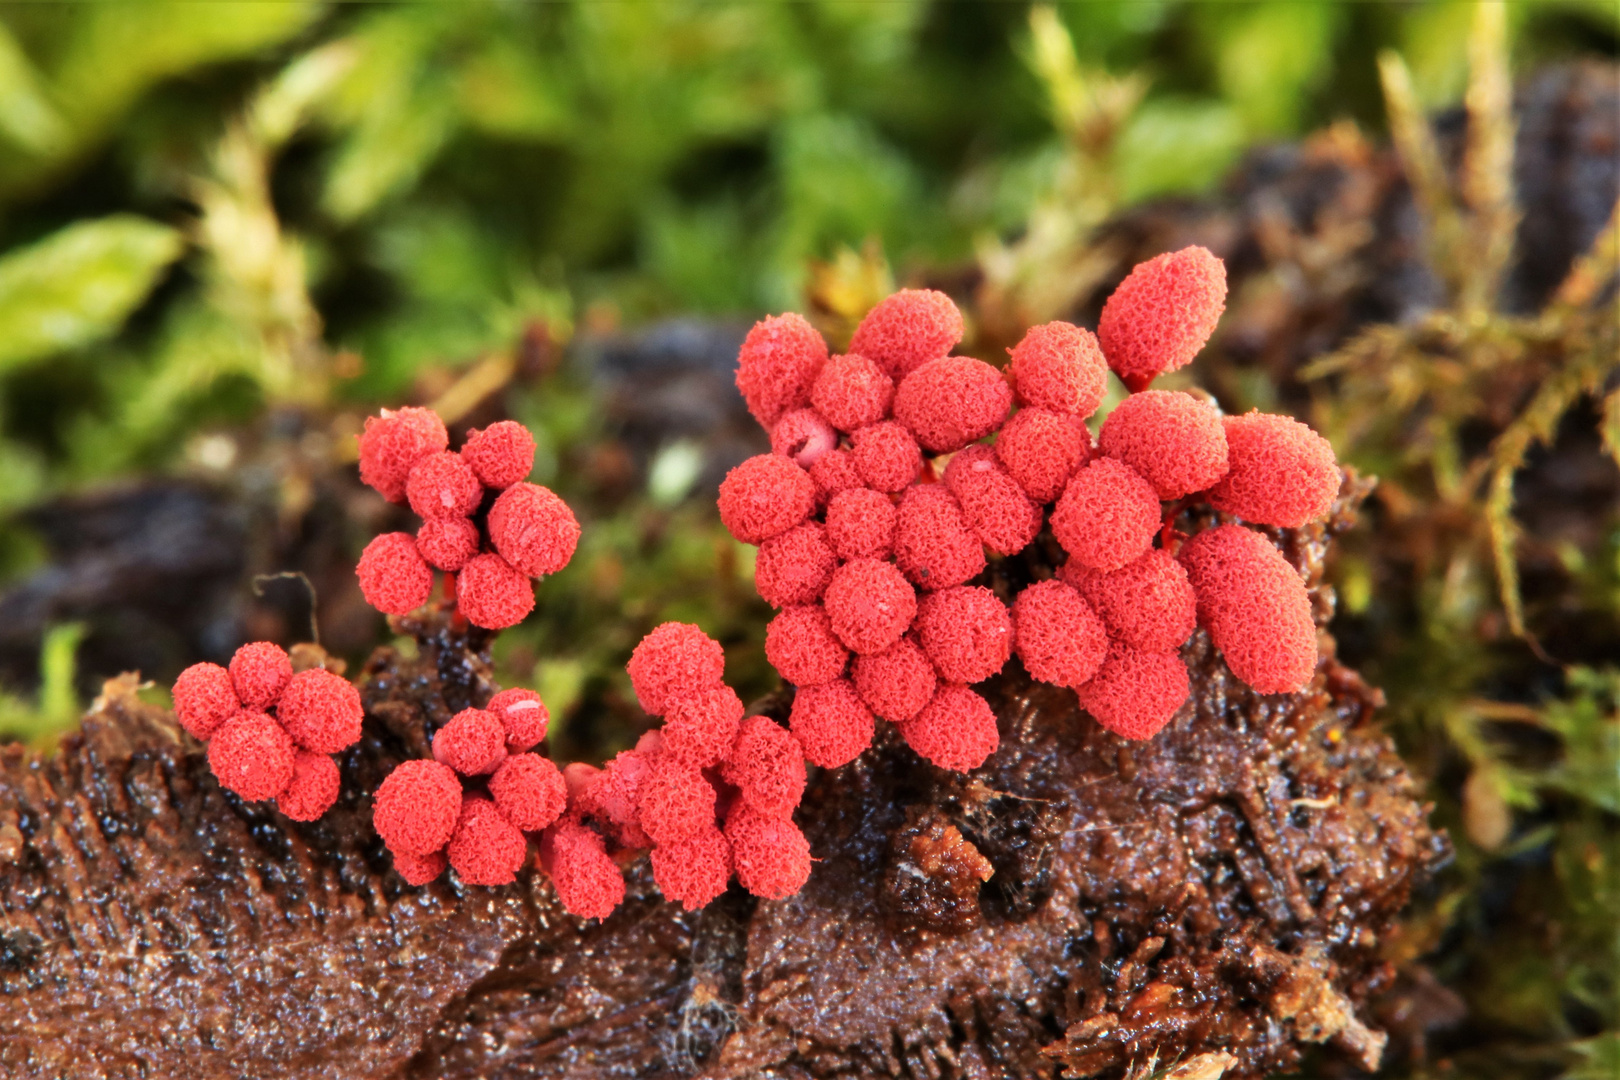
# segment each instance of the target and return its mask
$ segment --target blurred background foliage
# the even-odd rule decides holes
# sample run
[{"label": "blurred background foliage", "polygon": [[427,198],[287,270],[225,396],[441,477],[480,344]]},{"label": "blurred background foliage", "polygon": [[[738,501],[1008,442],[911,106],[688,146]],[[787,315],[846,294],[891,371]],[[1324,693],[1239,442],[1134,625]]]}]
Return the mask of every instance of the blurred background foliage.
[{"label": "blurred background foliage", "polygon": [[965,307],[969,352],[994,360],[1032,323],[1065,316],[1087,324],[1131,262],[1196,241],[1227,257],[1234,288],[1226,323],[1199,364],[1166,384],[1207,386],[1227,409],[1285,409],[1310,419],[1381,486],[1335,565],[1340,652],[1389,692],[1388,723],[1453,833],[1458,858],[1389,952],[1407,980],[1383,1019],[1409,1076],[1615,1076],[1620,930],[1620,400],[1615,289],[1619,16],[1611,0],[1524,3],[1100,0],[1052,7],[938,2],[331,4],[248,1],[209,5],[158,2],[0,7],[0,736],[46,743],[70,727],[103,678],[134,667],[160,682],[249,638],[321,641],[357,662],[390,632],[354,588],[352,562],[368,536],[411,520],[355,483],[353,438],[367,412],[405,402],[434,405],[458,432],[510,414],[537,432],[536,481],[556,487],[587,524],[578,557],[540,589],[538,614],[495,646],[502,680],[539,688],[554,710],[559,757],[595,758],[629,743],[644,724],[621,668],[634,641],[663,618],[696,621],[727,644],[729,677],[747,699],[774,685],[759,646],[769,613],[752,589],[752,553],[717,528],[711,494],[725,468],[762,445],[729,383],[737,345],[750,319],[787,308],[808,311],[836,345],[896,282],[945,288]]}]

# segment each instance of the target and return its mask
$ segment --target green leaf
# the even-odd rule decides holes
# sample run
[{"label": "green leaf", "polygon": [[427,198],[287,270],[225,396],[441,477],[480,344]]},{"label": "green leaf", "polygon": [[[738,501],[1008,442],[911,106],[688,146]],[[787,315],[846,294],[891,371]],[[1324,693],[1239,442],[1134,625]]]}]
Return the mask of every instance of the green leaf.
[{"label": "green leaf", "polygon": [[65,123],[46,94],[30,61],[7,28],[0,23],[0,132],[17,145],[36,154],[47,154],[67,141],[68,135]]},{"label": "green leaf", "polygon": [[86,344],[113,333],[148,294],[164,270],[180,255],[185,244],[177,230],[131,215],[116,215],[69,226],[30,246],[10,252],[0,260],[0,372]]}]

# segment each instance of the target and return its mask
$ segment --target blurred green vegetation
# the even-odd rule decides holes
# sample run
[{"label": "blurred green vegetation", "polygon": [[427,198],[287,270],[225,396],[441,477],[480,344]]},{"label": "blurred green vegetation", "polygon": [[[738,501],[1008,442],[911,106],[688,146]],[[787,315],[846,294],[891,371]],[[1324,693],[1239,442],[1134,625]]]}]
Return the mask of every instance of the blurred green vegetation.
[{"label": "blurred green vegetation", "polygon": [[[1374,627],[1368,674],[1389,690],[1391,726],[1457,841],[1459,858],[1391,958],[1425,957],[1500,1039],[1455,1060],[1406,1062],[1409,1076],[1615,1076],[1620,938],[1620,673],[1610,664],[1549,664],[1535,652],[1551,606],[1606,633],[1620,621],[1620,527],[1556,553],[1570,588],[1539,604],[1520,599],[1513,477],[1604,384],[1603,310],[1566,306],[1518,319],[1491,310],[1514,209],[1477,184],[1460,204],[1424,189],[1424,112],[1456,103],[1492,56],[1515,67],[1620,48],[1620,18],[1611,0],[1550,0],[1508,6],[1494,50],[1480,53],[1474,2],[1218,3],[1112,0],[1044,7],[937,2],[580,2],[382,5],[126,3],[0,7],[0,589],[39,569],[45,548],[19,515],[53,498],[143,476],[202,477],[267,510],[268,530],[298,531],[323,479],[346,468],[359,418],[383,404],[431,402],[460,419],[491,399],[538,434],[536,476],[574,504],[587,524],[577,559],[540,589],[539,614],[495,647],[501,678],[539,688],[552,707],[561,757],[597,757],[632,738],[641,719],[621,669],[631,645],[658,620],[691,619],[727,644],[729,678],[747,699],[773,686],[759,646],[769,613],[752,589],[752,551],[727,538],[697,490],[701,450],[680,438],[657,448],[645,477],[628,489],[611,457],[599,393],[575,366],[523,358],[679,313],[750,319],[767,310],[813,309],[835,338],[896,280],[977,278],[973,338],[984,355],[1031,323],[1067,313],[1111,272],[1092,240],[1103,223],[1146,199],[1208,192],[1246,149],[1346,120],[1395,139],[1419,193],[1448,305],[1420,326],[1372,327],[1316,367],[1316,416],[1346,458],[1383,477],[1384,516],[1355,536],[1336,569],[1344,609]],[[0,692],[0,732],[37,741],[71,726],[82,702],[74,663],[83,628],[70,620],[43,637],[37,689]],[[383,511],[345,501],[350,561]],[[1479,143],[1480,177],[1504,176],[1500,140]],[[1609,396],[1608,440],[1620,448],[1620,397]]]}]

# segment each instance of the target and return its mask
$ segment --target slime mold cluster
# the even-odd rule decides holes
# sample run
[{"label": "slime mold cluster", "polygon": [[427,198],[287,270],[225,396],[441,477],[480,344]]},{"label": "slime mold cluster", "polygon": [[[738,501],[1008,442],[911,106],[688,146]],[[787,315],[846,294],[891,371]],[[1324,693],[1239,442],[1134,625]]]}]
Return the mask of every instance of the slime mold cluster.
[{"label": "slime mold cluster", "polygon": [[314,821],[334,804],[340,789],[339,769],[332,757],[359,739],[364,711],[357,690],[341,676],[317,667],[295,673],[289,655],[271,642],[254,642],[239,647],[227,668],[203,662],[183,670],[172,687],[175,711],[182,728],[207,745],[208,765],[221,786],[250,802],[273,799],[281,812],[295,821]]},{"label": "slime mold cluster", "polygon": [[[1207,630],[1237,677],[1261,693],[1296,692],[1309,681],[1317,662],[1316,635],[1304,582],[1264,535],[1235,522],[1183,538],[1170,523],[1199,502],[1248,525],[1299,526],[1326,515],[1339,489],[1340,472],[1329,443],[1303,424],[1279,415],[1224,416],[1204,396],[1148,388],[1156,377],[1192,361],[1225,308],[1225,267],[1207,250],[1193,246],[1138,265],[1106,302],[1097,334],[1061,321],[1033,327],[1012,351],[1006,370],[951,352],[964,335],[962,317],[947,296],[905,289],[879,303],[856,329],[847,354],[837,356],[804,318],[791,313],[756,323],[740,351],[737,384],[754,416],[771,435],[772,451],[739,464],[720,486],[719,514],[734,538],[757,546],[756,587],[779,612],[767,628],[766,658],[797,691],[789,722],[809,761],[827,768],[846,764],[871,744],[876,719],[890,721],[919,755],[942,768],[963,771],[979,766],[999,745],[995,715],[972,685],[996,674],[1015,653],[1034,679],[1074,689],[1082,706],[1105,728],[1130,739],[1149,739],[1175,715],[1190,691],[1180,648],[1198,625]],[[1018,556],[1047,531],[1065,557],[1054,573],[1005,600],[979,581],[990,559]],[[1131,392],[1107,417],[1094,441],[1086,421],[1102,404],[1111,368]]]}]

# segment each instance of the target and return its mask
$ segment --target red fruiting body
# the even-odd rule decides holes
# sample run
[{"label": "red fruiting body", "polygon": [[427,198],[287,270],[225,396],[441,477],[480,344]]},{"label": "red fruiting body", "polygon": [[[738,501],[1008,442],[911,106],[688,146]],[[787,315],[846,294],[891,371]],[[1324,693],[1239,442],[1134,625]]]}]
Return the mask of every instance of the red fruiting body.
[{"label": "red fruiting body", "polygon": [[549,712],[538,694],[523,688],[511,688],[495,694],[484,708],[499,719],[505,731],[506,750],[514,754],[529,750],[544,740],[549,722]]},{"label": "red fruiting body", "polygon": [[652,755],[637,749],[620,752],[597,777],[579,801],[580,809],[599,818],[605,824],[611,826],[621,844],[631,847],[649,847],[653,842],[643,831],[637,819],[640,787],[651,771]]},{"label": "red fruiting body", "polygon": [[923,448],[936,453],[951,453],[996,430],[1005,419],[1012,405],[1012,392],[1001,372],[983,361],[967,357],[951,356],[928,361],[905,378],[896,390],[893,406],[894,417],[909,429]]},{"label": "red fruiting body", "polygon": [[1017,652],[1031,677],[1054,685],[1075,688],[1092,678],[1105,659],[1108,643],[1105,625],[1076,589],[1059,581],[1046,581],[1030,585],[1019,593],[1013,607]]},{"label": "red fruiting body", "polygon": [[1199,623],[1207,628],[1233,674],[1260,693],[1290,693],[1302,689],[1312,678],[1317,664],[1317,640],[1309,596],[1298,572],[1266,538],[1241,526],[1223,525],[1199,534],[1183,545],[1179,553],[1197,597]]},{"label": "red fruiting body", "polygon": [[359,442],[359,469],[362,482],[375,489],[391,502],[405,502],[408,477],[412,467],[423,457],[448,448],[448,434],[440,418],[428,408],[406,407],[396,411],[382,410],[380,416],[367,418]]},{"label": "red fruiting body", "polygon": [[897,509],[891,499],[878,491],[861,488],[836,493],[828,502],[826,513],[826,537],[837,557],[845,561],[862,558],[888,559],[892,552]]},{"label": "red fruiting body", "polygon": [[184,729],[199,740],[206,741],[223,722],[240,711],[242,707],[234,689],[230,675],[225,668],[210,662],[191,665],[181,673],[173,685],[172,693],[177,719]]},{"label": "red fruiting body", "polygon": [[316,754],[334,754],[352,745],[360,736],[363,717],[363,709],[358,690],[345,679],[321,668],[312,668],[294,675],[283,690],[277,706],[277,719],[299,747]]},{"label": "red fruiting body", "polygon": [[714,826],[716,793],[699,769],[677,759],[672,755],[659,755],[638,788],[638,821],[643,831],[658,845],[678,843]]},{"label": "red fruiting body", "polygon": [[510,884],[525,861],[528,853],[527,844],[521,832],[503,817],[493,802],[482,798],[466,798],[447,852],[449,862],[464,882],[475,885],[494,886]]},{"label": "red fruiting body", "polygon": [[1149,549],[1161,523],[1161,507],[1153,487],[1129,466],[1109,458],[1097,458],[1078,471],[1068,485],[1051,515],[1053,534],[1065,551],[1084,566],[1099,570],[1114,570],[1130,562]]},{"label": "red fruiting body", "polygon": [[759,546],[755,568],[756,590],[761,597],[774,607],[813,603],[820,599],[837,564],[837,559],[827,541],[824,525],[810,520],[766,541]]},{"label": "red fruiting body", "polygon": [[791,460],[774,454],[751,457],[729,471],[720,485],[718,507],[722,522],[736,539],[744,543],[758,544],[803,522],[815,508],[816,486],[807,473]]},{"label": "red fruiting body", "polygon": [[407,483],[407,497],[412,510],[424,519],[468,517],[477,510],[483,495],[483,487],[471,468],[457,452],[440,451],[422,457],[411,469]]},{"label": "red fruiting body", "polygon": [[857,657],[853,666],[853,682],[863,701],[877,716],[897,724],[913,719],[932,699],[938,687],[937,675],[924,650],[908,635],[883,652]]},{"label": "red fruiting body", "polygon": [[973,445],[953,456],[944,473],[942,480],[958,501],[965,521],[986,547],[999,554],[1011,555],[1023,550],[1040,532],[1043,522],[1042,511],[998,461],[996,452],[991,446]]},{"label": "red fruiting body", "polygon": [[827,611],[820,605],[803,605],[785,608],[768,624],[764,648],[767,660],[784,680],[798,687],[814,686],[842,677],[850,654],[834,632]]},{"label": "red fruiting body", "polygon": [[893,564],[873,559],[857,559],[844,564],[835,571],[825,593],[824,605],[833,631],[846,647],[858,654],[880,652],[888,648],[905,633],[916,613],[917,601],[915,591]]},{"label": "red fruiting body", "polygon": [[458,713],[433,736],[432,745],[434,759],[464,776],[483,775],[494,771],[506,758],[506,732],[499,718],[487,710],[470,708]]},{"label": "red fruiting body", "polygon": [[1076,690],[1079,702],[1103,727],[1128,739],[1149,739],[1171,720],[1189,694],[1189,680],[1186,666],[1177,654],[1144,652],[1116,642],[1110,646],[1107,658],[1094,677]]},{"label": "red fruiting body", "polygon": [[794,312],[758,321],[746,337],[739,354],[736,384],[756,420],[769,432],[784,413],[808,405],[810,389],[828,357],[828,349],[820,334],[801,316]]},{"label": "red fruiting body", "polygon": [[503,817],[516,828],[526,832],[539,831],[553,824],[566,809],[567,788],[561,772],[552,761],[537,754],[519,753],[508,756],[488,781],[489,792]]},{"label": "red fruiting body", "polygon": [[1010,352],[1009,374],[1021,405],[1085,418],[1095,412],[1106,393],[1108,367],[1097,341],[1091,332],[1066,322],[1057,321],[1030,328],[1020,342]]},{"label": "red fruiting body", "polygon": [[882,421],[857,430],[851,437],[851,459],[863,484],[878,492],[893,493],[903,490],[915,480],[922,465],[922,452],[911,432],[895,421]]},{"label": "red fruiting body", "polygon": [[965,583],[983,570],[987,564],[982,543],[967,525],[959,503],[943,484],[916,485],[907,490],[898,506],[895,540],[896,562],[907,578],[923,590],[937,590]]},{"label": "red fruiting body", "polygon": [[373,825],[386,846],[396,855],[426,856],[443,848],[450,840],[460,813],[462,798],[462,785],[451,769],[435,761],[424,759],[410,759],[397,766],[378,788],[374,796]]},{"label": "red fruiting body", "polygon": [[525,426],[513,420],[502,420],[484,429],[471,429],[460,453],[482,485],[493,490],[502,490],[524,480],[533,468],[536,446],[533,436]]},{"label": "red fruiting body", "polygon": [[277,809],[293,821],[308,822],[320,818],[335,802],[340,792],[341,778],[337,763],[324,754],[300,750],[295,752],[293,775],[286,787],[276,797]]},{"label": "red fruiting body", "polygon": [[655,883],[667,899],[679,903],[689,912],[702,908],[725,892],[731,873],[731,857],[730,844],[719,829],[712,826],[680,843],[656,846],[649,855]]},{"label": "red fruiting body", "polygon": [[790,716],[790,726],[808,761],[823,768],[836,768],[856,759],[871,743],[875,728],[874,717],[849,680],[839,679],[822,685],[801,687],[796,694]]},{"label": "red fruiting body", "polygon": [[669,756],[696,768],[706,768],[720,763],[734,742],[746,707],[730,686],[722,685],[675,698],[668,704],[664,724],[660,730],[662,747]]},{"label": "red fruiting body", "polygon": [[469,560],[456,577],[457,609],[472,625],[491,630],[503,629],[520,623],[533,609],[535,600],[533,587],[528,577],[497,554],[486,553]]},{"label": "red fruiting body", "polygon": [[1061,577],[1080,591],[1107,626],[1111,636],[1136,649],[1149,652],[1176,652],[1196,627],[1196,599],[1185,569],[1169,553],[1155,548],[1120,569],[1103,573],[1068,564],[1059,571]]},{"label": "red fruiting body", "polygon": [[894,382],[877,363],[863,356],[850,354],[832,357],[818,377],[811,393],[813,407],[835,428],[848,433],[878,422],[888,415],[894,392]]},{"label": "red fruiting body", "polygon": [[1212,333],[1224,308],[1226,281],[1224,264],[1205,248],[1195,246],[1162,255],[1136,266],[1106,301],[1099,321],[1098,336],[1109,365],[1132,392],[1142,390],[1159,374],[1181,368],[1193,359]]},{"label": "red fruiting body", "polygon": [[378,535],[365,548],[357,567],[357,575],[362,592],[370,606],[385,614],[400,615],[410,612],[427,601],[433,586],[433,571],[418,551],[414,539],[407,533],[397,532]]},{"label": "red fruiting body", "polygon": [[747,805],[739,803],[734,805],[727,819],[724,834],[730,844],[733,864],[740,884],[754,896],[764,899],[782,899],[797,893],[808,879],[812,863],[808,843],[803,834],[791,820],[760,813]]},{"label": "red fruiting body", "polygon": [[443,851],[435,851],[425,855],[410,855],[393,851],[392,856],[394,868],[407,883],[416,886],[426,885],[440,876],[447,867],[448,861]]},{"label": "red fruiting body", "polygon": [[855,464],[852,453],[847,450],[838,449],[829,452],[818,459],[808,471],[816,488],[818,504],[824,504],[839,492],[863,486],[864,482]]},{"label": "red fruiting body", "polygon": [[981,681],[1000,671],[1011,654],[1012,625],[1005,607],[992,591],[983,587],[956,586],[926,595],[920,602],[916,622],[919,641],[942,680],[955,683],[972,683]]},{"label": "red fruiting body", "polygon": [[724,656],[721,646],[693,624],[666,622],[647,634],[633,651],[627,669],[640,705],[650,715],[661,716],[674,699],[714,687],[723,678]]},{"label": "red fruiting body", "polygon": [[623,901],[625,888],[623,876],[616,863],[608,856],[602,837],[585,826],[565,819],[547,834],[546,849],[549,853],[549,869],[560,901],[568,911],[578,917],[604,919]]},{"label": "red fruiting body", "polygon": [[426,563],[435,568],[449,572],[458,571],[479,552],[481,537],[476,524],[468,518],[433,518],[425,521],[416,534],[415,543],[418,552]]},{"label": "red fruiting body", "polygon": [[274,706],[293,674],[290,658],[285,651],[273,643],[260,641],[245,644],[237,649],[230,662],[229,671],[237,698],[249,709],[264,710]]},{"label": "red fruiting body", "polygon": [[1098,442],[1100,451],[1129,465],[1154,487],[1159,499],[1170,500],[1208,489],[1226,475],[1228,464],[1227,443],[1219,413],[1210,405],[1183,392],[1148,390],[1128,396],[1109,415],[1101,429]]},{"label": "red fruiting body", "polygon": [[742,800],[762,815],[786,818],[798,806],[806,784],[806,774],[803,750],[793,735],[767,717],[753,716],[744,719],[737,739],[723,768],[724,779],[740,789]]},{"label": "red fruiting body", "polygon": [[837,447],[839,439],[837,432],[814,409],[798,409],[785,414],[770,431],[772,453],[789,458],[803,468],[808,469],[822,456]]},{"label": "red fruiting body", "polygon": [[1328,514],[1340,488],[1340,472],[1331,444],[1311,428],[1287,416],[1252,412],[1224,419],[1225,434],[1229,450],[1230,472],[1210,491],[1210,502],[1218,509],[1258,524],[1297,528]]},{"label": "red fruiting body", "polygon": [[498,553],[513,567],[532,578],[556,573],[568,564],[575,552],[580,534],[580,526],[568,505],[547,488],[529,483],[518,483],[509,487],[497,498],[488,515],[489,535]]},{"label": "red fruiting body", "polygon": [[940,687],[931,701],[911,720],[899,725],[901,734],[915,753],[939,767],[960,772],[967,772],[981,765],[999,745],[999,736],[993,711],[985,699],[965,686],[947,684]]},{"label": "red fruiting body", "polygon": [[208,744],[208,759],[211,770],[221,786],[250,802],[274,798],[286,789],[293,777],[295,762],[295,748],[291,739],[273,718],[261,712],[244,711],[229,719],[217,728]]},{"label": "red fruiting body", "polygon": [[1047,504],[1058,498],[1077,469],[1087,461],[1091,446],[1090,433],[1082,421],[1072,416],[1040,409],[1024,408],[1014,415],[999,432],[995,446],[997,457],[1028,496],[1038,504]]},{"label": "red fruiting body", "polygon": [[944,356],[961,340],[964,328],[961,314],[949,297],[938,291],[903,289],[880,301],[863,319],[851,339],[850,352],[866,357],[880,365],[894,380],[899,381],[923,363]]}]

